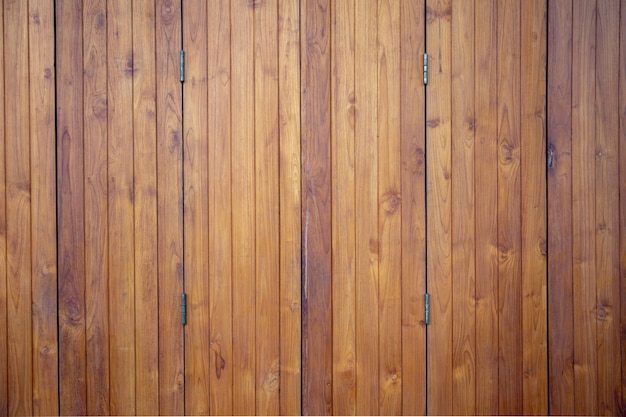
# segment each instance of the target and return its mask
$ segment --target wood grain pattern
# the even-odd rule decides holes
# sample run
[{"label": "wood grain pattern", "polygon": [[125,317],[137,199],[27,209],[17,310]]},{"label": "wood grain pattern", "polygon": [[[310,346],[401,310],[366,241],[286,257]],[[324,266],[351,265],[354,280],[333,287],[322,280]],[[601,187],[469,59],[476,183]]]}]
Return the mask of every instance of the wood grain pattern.
[{"label": "wood grain pattern", "polygon": [[497,52],[498,5],[495,0],[476,0],[475,16],[480,16],[481,24],[475,25],[475,73],[477,77],[475,81],[475,110],[476,114],[475,173],[474,183],[476,207],[476,340],[481,342],[476,344],[476,413],[482,415],[494,415],[498,413],[499,386],[498,381],[498,313],[497,309],[498,297],[498,242],[497,181],[493,181],[497,176],[497,136],[497,60],[492,58]]},{"label": "wood grain pattern", "polygon": [[401,76],[400,118],[402,166],[402,285],[402,415],[424,415],[426,411],[426,327],[424,320],[424,298],[426,279],[426,243],[425,200],[426,196],[425,171],[425,89],[422,76],[423,62],[414,55],[422,56],[425,49],[425,40],[423,36],[425,25],[424,0],[403,0],[400,5],[401,49],[400,60]]},{"label": "wood grain pattern", "polygon": [[192,2],[183,7],[183,43],[187,59],[185,71],[187,82],[184,86],[183,104],[184,114],[184,166],[185,188],[184,202],[185,276],[185,291],[187,295],[187,308],[189,319],[185,329],[185,412],[194,415],[208,415],[210,411],[209,398],[211,352],[206,347],[210,329],[209,314],[209,264],[211,257],[207,263],[207,254],[209,247],[209,195],[208,176],[209,153],[207,136],[209,111],[208,90],[209,79],[213,80],[213,65],[209,66],[207,59],[207,5],[202,2]]},{"label": "wood grain pattern", "polygon": [[572,59],[570,47],[572,40],[572,2],[555,0],[549,2],[550,30],[548,36],[548,90],[548,157],[552,159],[552,165],[548,170],[548,222],[550,229],[548,236],[548,252],[550,256],[548,264],[548,292],[551,298],[548,307],[549,366],[550,412],[556,414],[574,414],[574,360],[573,286],[572,246],[571,237],[573,232],[571,203],[572,199],[571,120],[571,108],[572,102],[571,77]]},{"label": "wood grain pattern", "polygon": [[280,158],[279,162],[280,182],[280,414],[285,415],[300,415],[301,411],[301,240],[301,208],[300,101],[300,29],[299,6],[296,2],[281,0],[279,4],[278,63],[279,85],[278,100],[279,104]]},{"label": "wood grain pattern", "polygon": [[231,250],[231,192],[230,143],[231,129],[230,72],[231,64],[230,23],[228,2],[224,0],[214,5],[208,11],[208,27],[214,29],[208,32],[209,92],[209,103],[214,105],[209,110],[208,120],[209,154],[209,173],[208,177],[209,197],[208,213],[209,229],[209,258],[210,364],[210,410],[212,414],[227,415],[232,413],[234,400],[232,362],[233,364],[232,311]]},{"label": "wood grain pattern", "polygon": [[620,317],[621,338],[620,342],[622,367],[621,371],[622,379],[622,387],[621,398],[618,391],[618,401],[617,408],[621,406],[622,414],[626,408],[626,332],[623,331],[626,325],[626,279],[623,278],[626,276],[626,2],[623,0],[620,3],[620,20],[619,37],[620,41],[619,82],[619,121],[620,125],[619,140],[619,173],[620,195],[620,282],[620,306],[621,310]]},{"label": "wood grain pattern", "polygon": [[231,16],[238,17],[232,19],[231,58],[231,108],[236,110],[236,117],[231,125],[232,143],[231,147],[232,163],[232,188],[237,191],[232,194],[232,219],[238,219],[232,222],[232,265],[233,293],[233,390],[238,393],[238,400],[233,403],[233,412],[237,414],[254,414],[256,409],[256,333],[255,325],[256,309],[256,273],[255,186],[255,132],[254,117],[255,113],[254,96],[254,9],[242,2],[231,2]]},{"label": "wood grain pattern", "polygon": [[133,89],[134,189],[135,289],[135,363],[136,383],[135,392],[136,414],[141,415],[155,415],[159,413],[158,383],[159,379],[158,356],[158,319],[159,315],[158,300],[157,241],[154,237],[157,230],[157,196],[156,117],[156,95],[155,26],[156,12],[154,2],[149,0],[135,0],[132,5],[133,35]]},{"label": "wood grain pattern", "polygon": [[377,134],[377,86],[378,82],[377,65],[378,60],[377,43],[377,2],[364,2],[356,1],[355,6],[355,22],[362,22],[355,26],[355,98],[356,110],[355,133],[356,251],[356,274],[358,278],[355,286],[356,318],[356,415],[374,415],[380,413],[379,344],[379,317],[380,313],[379,290],[378,181]]},{"label": "wood grain pattern", "polygon": [[279,302],[279,281],[280,277],[279,246],[279,168],[278,69],[278,0],[268,0],[259,4],[255,11],[255,53],[254,57],[255,91],[255,163],[256,185],[256,301],[257,305],[256,324],[256,413],[262,415],[274,415],[279,413]]},{"label": "wood grain pattern", "polygon": [[31,287],[32,283],[31,264],[32,249],[31,218],[30,131],[29,116],[30,112],[28,75],[29,67],[28,50],[28,4],[23,2],[4,2],[4,20],[15,23],[4,27],[5,56],[11,57],[5,73],[5,96],[11,98],[11,103],[5,113],[5,134],[7,138],[20,139],[6,141],[6,163],[4,167],[6,174],[7,268],[7,327],[8,379],[9,415],[32,415],[33,388],[32,379],[33,366],[31,350],[32,346],[32,298]]},{"label": "wood grain pattern", "polygon": [[302,145],[303,237],[303,364],[303,414],[324,415],[332,412],[332,364],[331,269],[331,190],[330,119],[331,64],[330,42],[331,16],[329,0],[306,0],[301,3],[301,61]]},{"label": "wood grain pattern", "polygon": [[85,240],[84,248],[85,259],[86,359],[88,365],[87,380],[87,412],[91,414],[110,414],[109,377],[109,330],[108,199],[108,145],[107,74],[107,49],[106,2],[101,0],[85,2],[83,9],[83,100],[84,106],[81,110],[84,126],[84,135],[90,139],[84,142],[84,158],[83,162],[84,176]]},{"label": "wood grain pattern", "polygon": [[599,415],[614,415],[618,413],[616,395],[621,389],[621,375],[616,370],[621,362],[619,347],[620,339],[619,321],[617,312],[620,311],[619,254],[619,170],[618,166],[619,156],[618,138],[619,132],[619,114],[615,111],[619,104],[618,88],[619,84],[619,4],[617,0],[597,2],[596,51],[596,98],[595,149],[596,153],[595,174],[596,178],[595,189],[596,297],[595,311],[597,323],[597,356],[598,378],[597,382]]},{"label": "wood grain pattern", "polygon": [[59,413],[58,374],[57,308],[56,199],[56,163],[54,58],[54,2],[44,1],[31,1],[28,6],[29,72],[30,129],[31,223],[32,245],[31,255],[32,281],[32,382],[33,386],[32,411],[34,415],[53,415]]},{"label": "wood grain pattern", "polygon": [[[593,311],[596,303],[595,216],[595,194],[590,192],[582,192],[572,195],[573,251],[573,287],[574,305],[573,318],[579,331],[574,332],[574,360],[577,365],[574,369],[575,409],[577,413],[589,415],[598,414],[597,389],[587,389],[597,383],[596,317]],[[574,2],[572,11],[573,25],[577,30],[573,33],[572,60],[581,64],[572,67],[572,165],[579,168],[572,171],[572,186],[574,190],[595,190],[595,144],[594,138],[595,134],[596,60],[588,58],[589,51],[596,49],[596,29],[595,2]]]},{"label": "wood grain pattern", "polygon": [[157,69],[156,73],[157,121],[157,167],[164,167],[157,170],[157,199],[158,221],[157,225],[159,306],[159,392],[160,414],[179,415],[184,413],[184,365],[183,330],[181,324],[181,294],[183,290],[183,248],[182,143],[183,139],[181,110],[182,104],[179,64],[179,54],[181,43],[181,15],[180,4],[165,0],[156,0],[156,51]]},{"label": "wood grain pattern", "polygon": [[428,333],[428,345],[427,350],[429,383],[427,414],[452,414],[452,353],[453,309],[451,248],[451,213],[452,209],[451,192],[451,68],[450,32],[452,5],[449,1],[427,4],[427,37],[429,56],[429,82],[426,93],[427,97],[427,113],[426,117],[427,133],[427,243],[428,247],[427,256],[428,291],[431,296],[430,318],[432,325]]},{"label": "wood grain pattern", "polygon": [[[8,336],[7,321],[7,245],[6,200],[6,174],[5,169],[0,169],[0,340],[7,340]],[[8,103],[5,103],[4,86],[5,59],[4,52],[4,43],[0,41],[0,94],[3,98],[0,102],[0,161],[5,167],[6,161],[5,108]],[[9,402],[8,393],[8,366],[7,343],[0,343],[0,414],[4,415],[8,415],[8,406]],[[4,34],[4,6],[0,10],[0,33]]]},{"label": "wood grain pattern", "polygon": [[458,1],[452,5],[450,44],[451,54],[451,86],[453,97],[451,101],[451,195],[453,207],[451,221],[451,234],[452,256],[451,263],[453,300],[452,323],[452,409],[454,414],[471,415],[476,413],[475,395],[476,387],[475,351],[476,347],[475,328],[475,230],[474,149],[475,120],[474,97],[475,71],[474,58],[474,22],[475,18],[474,3]]},{"label": "wood grain pattern", "polygon": [[83,51],[83,36],[75,36],[76,32],[82,35],[82,15],[81,2],[73,1],[57,1],[56,9],[57,125],[57,170],[58,240],[59,348],[59,373],[60,415],[82,415],[87,414],[85,304],[85,251],[84,247],[85,237],[83,151],[83,63],[81,54],[69,53],[69,51]]},{"label": "wood grain pattern", "polygon": [[332,252],[333,348],[333,414],[338,415],[354,415],[356,410],[356,392],[355,289],[355,252],[356,244],[354,203],[355,199],[354,163],[355,85],[354,43],[355,13],[353,2],[334,2],[332,13],[332,89],[331,116],[332,182]]},{"label": "wood grain pattern", "polygon": [[522,282],[521,295],[523,354],[522,364],[523,368],[523,414],[548,414],[547,355],[547,329],[546,325],[547,311],[547,258],[546,247],[547,231],[546,214],[547,210],[545,178],[546,161],[545,156],[546,142],[545,117],[547,25],[547,1],[537,0],[521,3],[521,90],[521,192],[522,200],[521,235],[522,243],[521,276]]}]

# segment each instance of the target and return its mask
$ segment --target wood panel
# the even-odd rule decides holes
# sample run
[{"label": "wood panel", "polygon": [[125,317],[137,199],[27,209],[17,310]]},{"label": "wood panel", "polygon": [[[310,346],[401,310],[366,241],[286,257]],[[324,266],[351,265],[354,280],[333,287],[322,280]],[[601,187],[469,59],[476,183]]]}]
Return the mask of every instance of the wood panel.
[{"label": "wood panel", "polygon": [[[626,6],[624,1],[620,1],[620,24],[619,35],[620,39],[619,86],[619,121],[620,125],[619,138],[619,149],[620,219],[620,304],[621,309],[620,318],[620,328],[623,329],[626,322],[626,279],[623,278],[626,276]],[[622,369],[621,368],[622,380],[622,388],[621,397],[618,389],[616,407],[623,415],[626,408],[626,383],[624,378],[626,375],[626,333],[622,331],[620,340]]]},{"label": "wood panel", "polygon": [[[6,174],[4,169],[0,169],[0,323],[5,323],[0,326],[0,339],[7,340],[7,290],[7,251],[6,245],[7,241],[6,228]],[[0,346],[0,412],[4,415],[8,415],[8,366],[7,344],[3,342]],[[5,106],[5,101],[3,98],[0,102],[0,160],[5,167],[6,161]],[[0,92],[2,97],[5,97],[4,92],[4,63],[5,59],[4,54],[4,43],[0,41]],[[4,8],[0,9],[0,33],[4,34]]]}]

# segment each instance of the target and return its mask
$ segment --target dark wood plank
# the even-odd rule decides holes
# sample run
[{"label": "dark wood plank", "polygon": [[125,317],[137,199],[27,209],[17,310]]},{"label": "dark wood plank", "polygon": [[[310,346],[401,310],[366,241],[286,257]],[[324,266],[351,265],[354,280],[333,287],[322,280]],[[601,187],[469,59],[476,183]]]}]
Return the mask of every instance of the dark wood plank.
[{"label": "dark wood plank", "polygon": [[498,415],[498,397],[499,393],[498,374],[498,318],[497,314],[498,288],[497,185],[497,165],[493,162],[497,160],[497,60],[492,58],[497,55],[497,4],[495,0],[481,0],[476,2],[475,18],[480,17],[480,24],[475,24],[475,69],[475,110],[476,114],[475,173],[474,183],[476,211],[476,340],[481,342],[476,344],[476,414],[485,415]]},{"label": "dark wood plank", "polygon": [[301,63],[302,147],[303,237],[303,414],[328,415],[332,410],[332,333],[331,306],[331,202],[330,105],[331,77],[330,34],[330,8],[328,0],[306,0],[301,3]]},{"label": "dark wood plank", "polygon": [[158,240],[159,334],[159,414],[179,415],[184,413],[184,367],[183,328],[181,324],[181,294],[183,290],[183,223],[182,143],[183,139],[181,110],[182,104],[179,64],[179,54],[181,47],[181,15],[180,4],[165,0],[156,0],[156,39],[157,145],[157,186]]},{"label": "dark wood plank", "polygon": [[595,169],[596,181],[595,186],[596,294],[597,346],[597,365],[598,415],[615,415],[619,412],[615,399],[616,395],[621,389],[621,374],[615,370],[621,362],[620,345],[620,332],[618,314],[620,307],[619,201],[619,112],[614,110],[619,106],[619,5],[619,0],[605,0],[597,3],[596,52],[596,97],[595,150],[596,162]]},{"label": "dark wood plank", "polygon": [[379,361],[380,403],[379,413],[383,415],[399,415],[402,411],[402,380],[401,363],[402,355],[401,332],[401,253],[402,236],[401,231],[401,207],[402,203],[401,186],[400,93],[400,2],[393,0],[380,0],[378,6],[378,88],[377,93],[378,135],[378,171],[379,287],[380,312],[379,323],[379,338],[380,342]]},{"label": "dark wood plank", "polygon": [[621,258],[620,267],[620,280],[621,284],[620,293],[620,306],[621,310],[620,317],[621,336],[622,386],[621,398],[618,396],[618,408],[620,405],[622,414],[626,408],[626,334],[623,330],[626,325],[626,278],[626,258],[624,255],[626,252],[626,0],[620,1],[620,30],[619,37],[620,41],[619,84],[619,107],[620,121],[619,144],[619,166],[620,200],[620,254]]},{"label": "dark wood plank", "polygon": [[[574,334],[574,360],[577,365],[574,369],[575,409],[577,414],[596,415],[598,411],[596,382],[597,382],[596,318],[594,312],[596,302],[595,227],[595,194],[591,192],[574,192],[572,198],[573,234],[572,238],[573,260],[573,319],[578,330]],[[596,49],[596,2],[580,2],[574,2],[572,11],[574,34],[573,32],[572,61],[581,63],[572,68],[572,190],[595,190],[595,132],[596,64],[595,55],[590,56],[589,51]]]},{"label": "dark wood plank", "polygon": [[[209,266],[210,374],[209,397],[211,414],[220,415],[232,414],[234,401],[233,380],[232,291],[231,266],[231,158],[230,154],[231,120],[230,80],[231,76],[230,14],[229,1],[221,0],[208,9],[208,27],[212,28],[208,33],[209,96],[208,133],[208,169],[208,219],[209,233],[208,250],[210,262]],[[252,344],[248,349],[255,349]]]},{"label": "dark wood plank", "polygon": [[545,150],[546,144],[545,127],[546,117],[545,113],[547,26],[547,1],[543,0],[521,2],[521,115],[521,140],[522,240],[522,291],[523,387],[523,414],[548,414],[547,355],[547,297],[546,293],[547,271],[546,241],[547,237],[546,210]]},{"label": "dark wood plank", "polygon": [[157,230],[156,113],[156,96],[155,25],[156,13],[154,0],[135,0],[132,7],[133,19],[133,106],[134,154],[135,278],[135,338],[136,360],[135,364],[136,380],[135,394],[136,411],[137,415],[156,415],[159,411],[158,383],[159,379],[158,354],[158,290],[157,279],[158,275],[157,242],[155,235]]},{"label": "dark wood plank", "polygon": [[256,189],[256,300],[257,304],[256,327],[256,334],[260,336],[256,340],[256,413],[262,415],[275,415],[279,413],[279,280],[280,276],[279,241],[279,169],[278,72],[278,0],[266,0],[255,7],[255,54],[254,58],[255,90],[255,157]]},{"label": "dark wood plank", "polygon": [[255,199],[254,142],[255,138],[254,123],[254,9],[243,2],[231,2],[231,33],[231,108],[236,110],[237,117],[231,125],[232,187],[236,192],[232,193],[232,219],[238,219],[232,222],[232,264],[233,296],[233,390],[238,393],[232,409],[235,414],[255,415],[256,403],[256,343],[255,320],[256,315],[255,270],[256,236],[255,223]]},{"label": "dark wood plank", "polygon": [[425,99],[422,72],[422,59],[415,59],[415,54],[422,56],[425,51],[424,24],[425,26],[424,0],[403,0],[400,7],[401,45],[400,63],[401,67],[400,116],[402,166],[402,334],[402,415],[424,415],[426,411],[426,326],[424,322],[424,297],[426,280],[425,245],[426,232],[425,211],[426,207],[425,168],[425,137],[424,133],[425,115]]},{"label": "dark wood plank", "polygon": [[301,197],[300,96],[300,28],[299,3],[281,0],[279,4],[279,40],[278,65],[279,81],[280,159],[279,163],[280,177],[280,355],[280,414],[285,415],[300,415],[301,411],[301,220]]},{"label": "dark wood plank", "polygon": [[86,348],[87,372],[87,413],[92,414],[110,414],[109,379],[109,334],[108,229],[108,205],[107,92],[107,47],[106,2],[99,0],[85,2],[83,9],[84,28],[83,33],[83,113],[85,137],[90,137],[84,144],[84,159],[85,261]]},{"label": "dark wood plank", "polygon": [[379,346],[378,245],[378,203],[377,116],[377,64],[378,60],[377,43],[377,1],[364,2],[358,1],[355,5],[355,101],[356,106],[355,129],[355,177],[356,256],[355,260],[357,281],[355,285],[356,321],[356,415],[375,415],[380,413],[379,366]]},{"label": "dark wood plank", "polygon": [[428,365],[428,414],[452,414],[453,375],[452,360],[452,323],[453,315],[451,248],[451,151],[451,20],[452,6],[450,0],[441,2],[428,2],[427,7],[427,36],[429,59],[429,79],[426,91],[427,99],[427,113],[426,117],[427,135],[427,199],[428,237],[427,266],[428,282],[427,287],[430,294],[430,317],[432,325],[429,329],[427,351]]},{"label": "dark wood plank", "polygon": [[57,308],[56,203],[56,192],[55,169],[56,161],[54,60],[54,3],[46,0],[29,2],[28,16],[29,62],[30,109],[31,191],[32,276],[32,354],[33,368],[32,381],[33,387],[32,412],[36,415],[58,415],[58,357]]},{"label": "dark wood plank", "polygon": [[521,296],[521,194],[520,155],[521,151],[520,122],[520,62],[519,58],[520,32],[520,8],[518,3],[499,1],[498,6],[498,46],[497,50],[498,64],[498,202],[499,295],[498,306],[499,318],[499,414],[521,414],[523,410],[522,365]]},{"label": "dark wood plank", "polygon": [[134,232],[134,201],[133,178],[134,174],[133,123],[133,97],[132,12],[131,4],[125,0],[107,1],[107,106],[108,154],[108,186],[109,300],[110,410],[111,414],[135,414],[135,339]]},{"label": "dark wood plank", "polygon": [[356,410],[356,388],[355,291],[355,225],[356,221],[354,207],[355,198],[354,157],[354,119],[355,115],[354,96],[354,35],[355,21],[354,2],[334,2],[332,8],[332,92],[331,131],[332,167],[332,243],[333,357],[333,415],[354,415]]},{"label": "dark wood plank", "polygon": [[476,385],[475,352],[476,348],[475,327],[475,238],[474,142],[474,123],[475,118],[474,99],[475,66],[474,61],[474,23],[475,17],[474,2],[458,1],[452,4],[450,44],[451,52],[451,87],[453,96],[451,102],[451,195],[453,207],[451,222],[453,311],[452,312],[452,368],[453,372],[452,387],[452,411],[458,415],[472,415],[476,413],[475,395]]},{"label": "dark wood plank", "polygon": [[5,113],[6,158],[4,167],[6,174],[7,268],[7,325],[8,379],[9,415],[29,415],[33,413],[32,348],[32,296],[31,251],[32,247],[31,224],[31,211],[30,132],[29,79],[28,4],[24,2],[9,2],[4,2],[4,19],[11,24],[4,25],[4,51],[7,58],[5,76],[5,97],[11,97],[11,102]]},{"label": "dark wood plank", "polygon": [[[7,229],[6,216],[6,174],[4,169],[0,169],[0,324],[0,340],[7,340],[8,335],[7,322],[7,252],[6,248],[7,238],[6,233]],[[6,145],[5,124],[5,117],[6,97],[4,94],[4,77],[5,67],[4,42],[0,42],[0,96],[3,98],[0,101],[0,132],[4,133],[0,136],[0,160],[4,166],[6,163],[5,143]],[[0,346],[0,414],[4,415],[8,415],[8,377],[7,344],[3,342]],[[0,8],[0,32],[4,40],[4,7]]]},{"label": "dark wood plank", "polygon": [[550,295],[548,308],[549,380],[549,409],[552,414],[574,414],[574,358],[573,287],[572,243],[571,238],[573,234],[572,211],[571,108],[572,100],[571,79],[572,58],[571,54],[572,38],[572,3],[564,0],[553,0],[549,2],[550,29],[548,36],[548,156],[550,164],[548,170],[548,222],[550,229],[548,236],[548,291]]},{"label": "dark wood plank", "polygon": [[185,184],[184,229],[185,249],[184,259],[185,265],[185,291],[187,295],[187,312],[189,317],[185,330],[185,412],[194,415],[208,415],[210,411],[209,403],[210,365],[210,350],[206,348],[206,342],[209,338],[209,262],[213,261],[209,249],[209,220],[208,216],[209,200],[208,173],[209,156],[208,145],[208,119],[209,113],[208,90],[209,71],[214,68],[208,66],[207,55],[207,2],[189,2],[183,9],[183,43],[186,55],[184,95],[184,169]]}]

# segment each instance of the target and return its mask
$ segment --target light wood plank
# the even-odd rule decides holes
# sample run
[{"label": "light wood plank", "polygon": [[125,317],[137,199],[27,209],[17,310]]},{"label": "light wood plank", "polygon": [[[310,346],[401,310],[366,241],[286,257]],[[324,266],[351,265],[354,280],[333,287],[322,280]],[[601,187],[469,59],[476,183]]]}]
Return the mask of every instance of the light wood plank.
[{"label": "light wood plank", "polygon": [[355,415],[356,392],[355,299],[355,225],[356,221],[354,208],[355,198],[354,155],[355,92],[354,37],[355,19],[354,2],[333,2],[332,37],[332,83],[331,122],[332,176],[332,245],[333,355],[333,415]]},{"label": "light wood plank", "polygon": [[109,379],[109,341],[108,222],[108,205],[107,96],[107,48],[106,1],[96,0],[85,3],[83,9],[84,28],[83,33],[83,113],[85,137],[90,138],[84,142],[84,159],[85,255],[85,293],[87,345],[87,409],[90,414],[110,414]]},{"label": "light wood plank", "polygon": [[302,169],[303,233],[303,402],[303,414],[324,415],[332,413],[332,327],[331,304],[331,192],[330,114],[331,70],[330,36],[331,28],[331,12],[329,0],[304,0],[301,4],[301,63],[302,143],[303,165]]},{"label": "light wood plank", "polygon": [[278,73],[278,0],[266,0],[255,7],[255,70],[255,157],[256,201],[256,300],[257,304],[256,325],[256,350],[256,414],[275,415],[279,413],[279,273],[279,170]]},{"label": "light wood plank", "polygon": [[499,324],[499,414],[521,414],[523,410],[522,387],[521,277],[521,198],[520,149],[521,145],[520,128],[520,63],[519,58],[520,32],[520,8],[518,3],[499,1],[498,6],[498,135],[498,200],[499,298],[498,302]]},{"label": "light wood plank", "polygon": [[[580,415],[597,415],[597,383],[596,318],[594,312],[596,302],[595,231],[595,196],[593,192],[573,192],[572,200],[573,246],[573,293],[574,321],[578,330],[574,334],[574,360],[577,365],[574,369],[575,405],[576,413]],[[572,60],[581,64],[572,67],[572,190],[595,190],[595,95],[596,64],[595,55],[590,57],[589,52],[596,49],[596,8],[595,2],[578,1],[573,3],[573,25],[576,29],[573,34]]]},{"label": "light wood plank", "polygon": [[141,415],[156,415],[159,411],[158,383],[159,379],[158,354],[158,275],[157,242],[155,235],[157,229],[156,114],[156,98],[155,25],[156,13],[154,1],[148,0],[135,0],[132,5],[133,21],[133,96],[134,166],[135,266],[135,328],[136,358],[135,362],[136,382],[135,394],[136,398],[136,414]]},{"label": "light wood plank", "polygon": [[[0,169],[0,324],[0,340],[7,340],[8,336],[7,321],[7,245],[6,200],[6,173],[4,169]],[[4,93],[4,77],[5,67],[4,42],[0,42],[0,97],[3,97],[0,101],[0,161],[5,167],[6,161],[5,108],[7,103],[5,103],[6,97]],[[7,344],[3,342],[0,346],[0,414],[8,416],[8,375]],[[4,40],[4,7],[0,8],[0,32]]]},{"label": "light wood plank", "polygon": [[379,344],[379,267],[378,202],[377,115],[378,103],[377,86],[378,82],[377,67],[378,58],[377,45],[377,2],[371,1],[366,2],[355,1],[355,101],[356,107],[355,134],[356,252],[355,264],[357,281],[355,286],[356,320],[356,415],[375,415],[380,413]]},{"label": "light wood plank", "polygon": [[495,0],[478,0],[475,6],[475,19],[480,15],[480,24],[475,24],[475,95],[476,129],[474,186],[476,210],[476,340],[481,342],[476,344],[476,415],[498,415],[498,397],[499,393],[498,374],[498,317],[497,313],[498,293],[497,181],[493,181],[497,176],[497,138],[497,60],[492,58],[497,54],[497,4]]},{"label": "light wood plank", "polygon": [[232,161],[232,169],[231,186],[236,192],[232,194],[232,219],[238,219],[232,222],[232,255],[233,315],[233,389],[237,394],[238,399],[233,405],[234,414],[251,415],[256,413],[256,343],[255,320],[256,315],[255,266],[256,241],[255,222],[255,195],[254,146],[255,140],[254,119],[254,9],[244,2],[231,2],[232,29],[231,48],[231,109],[235,110],[237,116],[231,124],[232,143],[231,147]]},{"label": "light wood plank", "polygon": [[281,294],[280,333],[280,414],[285,415],[300,415],[301,411],[301,249],[301,199],[300,94],[300,49],[299,45],[300,33],[299,4],[292,1],[280,0],[279,5],[279,50],[278,54],[279,66],[279,81],[280,159],[279,163],[280,177],[280,290]]},{"label": "light wood plank", "polygon": [[402,240],[401,227],[401,207],[402,203],[401,186],[400,96],[400,2],[393,0],[380,0],[378,6],[378,98],[377,102],[378,126],[378,167],[379,291],[380,302],[379,331],[380,348],[379,355],[380,404],[379,413],[385,415],[400,415],[402,410],[402,378],[401,359],[402,355],[401,334],[401,247]]},{"label": "light wood plank", "polygon": [[[184,209],[185,267],[185,291],[187,295],[187,313],[189,318],[185,330],[185,412],[194,415],[208,415],[210,411],[209,405],[210,365],[210,350],[205,346],[209,336],[209,263],[214,260],[209,252],[209,207],[208,166],[209,162],[208,139],[208,119],[209,113],[208,90],[209,69],[207,58],[207,2],[189,2],[183,9],[183,41],[186,57],[184,95],[184,137],[185,205]],[[220,159],[227,156],[219,154]]]},{"label": "light wood plank", "polygon": [[476,346],[475,329],[475,245],[474,145],[474,129],[475,121],[474,98],[475,69],[474,60],[474,23],[475,17],[474,2],[458,1],[452,4],[450,45],[451,49],[451,85],[453,96],[451,103],[451,149],[452,167],[451,196],[454,208],[451,221],[452,261],[452,290],[453,294],[452,335],[452,404],[454,414],[469,415],[476,415],[475,392],[476,388],[475,369]]},{"label": "light wood plank", "polygon": [[5,76],[5,95],[11,98],[11,102],[5,113],[6,157],[6,208],[7,230],[7,330],[9,410],[10,415],[32,415],[33,386],[32,375],[33,370],[32,355],[32,296],[31,251],[32,247],[31,224],[31,177],[30,168],[29,83],[28,6],[27,2],[12,2],[8,1],[4,3],[4,20],[11,23],[4,26],[4,51],[7,57]]},{"label": "light wood plank", "polygon": [[233,361],[232,330],[231,230],[231,159],[230,155],[231,119],[230,82],[231,54],[230,35],[231,31],[229,1],[223,0],[208,9],[208,27],[213,29],[208,32],[209,96],[208,132],[209,144],[209,170],[208,183],[209,203],[208,207],[209,235],[209,247],[210,337],[210,380],[209,393],[211,414],[224,415],[232,414],[234,397],[232,365]]},{"label": "light wood plank", "polygon": [[598,415],[615,415],[619,412],[614,395],[621,389],[621,374],[615,370],[621,360],[619,314],[620,309],[619,240],[619,140],[619,114],[616,110],[619,105],[618,87],[619,83],[619,0],[606,0],[597,3],[596,58],[596,74],[595,173],[596,177],[595,190],[596,289],[597,353],[598,380],[596,385],[598,392]]},{"label": "light wood plank", "polygon": [[427,98],[427,191],[428,245],[427,258],[428,290],[431,302],[430,317],[432,325],[429,330],[427,351],[428,363],[428,414],[452,414],[452,342],[452,324],[453,314],[451,249],[451,184],[451,50],[450,45],[452,4],[448,1],[427,4],[427,37],[429,56],[429,83],[426,90]]},{"label": "light wood plank", "polygon": [[425,168],[425,89],[422,76],[423,64],[421,57],[425,51],[425,42],[424,31],[425,27],[424,0],[402,0],[400,8],[401,45],[400,64],[401,68],[400,117],[402,165],[402,311],[402,415],[424,415],[426,411],[426,326],[424,322],[424,298],[426,279],[426,230],[425,211],[426,207]]},{"label": "light wood plank", "polygon": [[159,413],[167,415],[179,415],[184,413],[184,367],[183,328],[181,324],[181,294],[183,290],[183,220],[182,143],[183,139],[181,110],[182,104],[179,64],[179,55],[181,44],[181,15],[180,4],[165,0],[156,0],[156,41],[157,145],[157,210],[158,216],[157,231],[159,286]]},{"label": "light wood plank", "polygon": [[33,387],[32,412],[36,415],[58,415],[58,356],[57,311],[56,198],[55,168],[56,164],[55,110],[54,39],[54,5],[52,1],[29,1],[28,17],[29,61],[30,110],[31,188],[32,266],[32,354],[33,368],[32,381]]},{"label": "light wood plank", "polygon": [[85,234],[83,151],[83,60],[81,55],[69,51],[83,51],[81,1],[56,1],[56,53],[57,81],[57,171],[58,241],[59,353],[59,375],[60,415],[83,415],[87,413],[85,304]]},{"label": "light wood plank", "polygon": [[543,0],[521,2],[521,118],[521,179],[522,201],[522,292],[523,384],[523,413],[544,415],[548,414],[547,355],[547,262],[546,243],[547,235],[546,210],[545,149],[546,145],[545,126],[546,63],[547,33],[547,2]]},{"label": "light wood plank", "polygon": [[548,157],[552,163],[548,170],[548,223],[550,230],[548,237],[548,252],[550,256],[548,263],[548,290],[550,301],[548,308],[549,366],[550,412],[556,414],[574,414],[574,375],[573,352],[574,342],[572,262],[571,258],[572,248],[571,238],[573,234],[572,215],[571,107],[572,101],[571,79],[572,58],[571,53],[572,31],[572,3],[564,0],[552,0],[549,2],[550,30],[548,36],[548,124]]}]

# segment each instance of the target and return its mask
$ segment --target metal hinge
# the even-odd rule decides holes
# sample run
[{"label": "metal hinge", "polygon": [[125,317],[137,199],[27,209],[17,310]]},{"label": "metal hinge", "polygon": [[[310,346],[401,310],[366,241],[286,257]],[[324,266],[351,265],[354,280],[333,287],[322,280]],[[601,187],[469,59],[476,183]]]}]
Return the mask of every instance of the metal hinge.
[{"label": "metal hinge", "polygon": [[184,293],[182,293],[181,298],[181,308],[182,324],[183,326],[186,325],[187,321],[186,300],[186,294]]},{"label": "metal hinge", "polygon": [[185,55],[184,50],[180,50],[180,82],[183,83],[184,81],[184,63]]},{"label": "metal hinge", "polygon": [[429,294],[427,293],[425,293],[425,321],[424,319],[425,325],[429,325]]},{"label": "metal hinge", "polygon": [[428,54],[426,53],[424,53],[423,58],[424,61],[423,66],[423,81],[424,85],[427,85],[428,83]]}]

